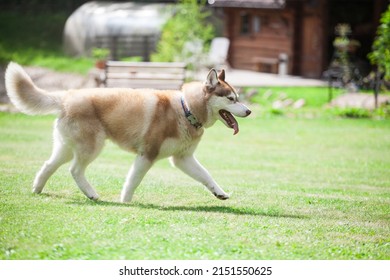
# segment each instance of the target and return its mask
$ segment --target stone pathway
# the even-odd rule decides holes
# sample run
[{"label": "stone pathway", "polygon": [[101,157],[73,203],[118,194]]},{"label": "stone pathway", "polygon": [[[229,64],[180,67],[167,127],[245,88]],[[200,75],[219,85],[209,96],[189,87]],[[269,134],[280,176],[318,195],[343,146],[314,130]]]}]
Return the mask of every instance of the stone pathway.
[{"label": "stone pathway", "polygon": [[[274,74],[257,72],[253,71],[246,70],[230,69],[226,69],[226,79],[232,86],[237,87],[257,87],[278,86],[285,87],[308,86],[327,86],[327,82],[322,80],[314,79],[309,79],[296,76]],[[208,72],[207,70],[203,70],[193,76],[199,80],[204,80],[206,77]]]},{"label": "stone pathway", "polygon": [[[334,107],[343,108],[354,108],[375,109],[375,101],[374,96],[373,94],[353,93],[348,93],[339,96],[331,101],[330,106]],[[388,95],[379,95],[378,98],[378,105],[379,107],[390,104],[390,96]]]}]

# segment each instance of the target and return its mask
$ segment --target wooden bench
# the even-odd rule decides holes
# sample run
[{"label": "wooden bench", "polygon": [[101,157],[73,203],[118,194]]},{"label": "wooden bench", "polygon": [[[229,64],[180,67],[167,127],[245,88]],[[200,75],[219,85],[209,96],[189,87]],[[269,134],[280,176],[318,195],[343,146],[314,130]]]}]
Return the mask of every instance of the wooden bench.
[{"label": "wooden bench", "polygon": [[185,79],[186,63],[177,63],[133,62],[107,61],[105,68],[102,83],[106,87],[117,87],[140,88],[171,89],[181,89]]},{"label": "wooden bench", "polygon": [[257,71],[261,72],[274,73],[274,74],[278,73],[279,58],[261,57],[254,57],[253,60],[254,65],[255,63],[256,69]]}]

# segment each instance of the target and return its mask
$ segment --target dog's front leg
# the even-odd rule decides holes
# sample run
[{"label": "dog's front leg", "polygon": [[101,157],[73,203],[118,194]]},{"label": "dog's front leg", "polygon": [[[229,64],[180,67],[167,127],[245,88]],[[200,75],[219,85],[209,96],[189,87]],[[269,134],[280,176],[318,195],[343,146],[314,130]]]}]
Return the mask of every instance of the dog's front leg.
[{"label": "dog's front leg", "polygon": [[225,200],[229,198],[229,195],[223,191],[219,185],[215,182],[209,173],[196,159],[193,155],[189,155],[191,156],[179,157],[176,156],[172,157],[172,163],[181,170],[188,175],[194,179],[198,181],[207,187],[218,199]]},{"label": "dog's front leg", "polygon": [[149,169],[150,169],[153,163],[153,162],[148,159],[144,156],[138,155],[135,160],[128,174],[124,185],[122,190],[121,197],[121,202],[125,203],[126,202],[130,202],[136,189]]}]

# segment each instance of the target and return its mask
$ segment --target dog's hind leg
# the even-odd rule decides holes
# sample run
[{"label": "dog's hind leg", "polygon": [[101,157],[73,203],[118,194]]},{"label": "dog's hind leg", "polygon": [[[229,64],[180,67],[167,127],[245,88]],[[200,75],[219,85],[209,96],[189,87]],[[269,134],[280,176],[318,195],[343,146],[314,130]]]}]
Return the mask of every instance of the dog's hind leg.
[{"label": "dog's hind leg", "polygon": [[96,136],[92,142],[83,142],[77,143],[73,150],[74,154],[74,159],[70,168],[71,174],[77,185],[80,189],[89,199],[96,200],[100,197],[98,195],[96,192],[87,180],[85,176],[85,171],[88,165],[98,156],[104,145],[104,138],[100,139]]},{"label": "dog's hind leg", "polygon": [[52,154],[49,160],[46,161],[36,176],[33,185],[33,193],[41,193],[47,181],[54,172],[62,165],[72,159],[73,155],[71,148],[66,144],[62,140],[62,139],[56,127],[53,134],[54,136],[53,150]]},{"label": "dog's hind leg", "polygon": [[100,151],[95,154],[88,155],[79,151],[76,150],[74,153],[74,159],[70,169],[72,176],[80,190],[90,199],[94,200],[98,200],[99,196],[87,180],[85,176],[85,172],[86,168],[97,156]]},{"label": "dog's hind leg", "polygon": [[99,197],[95,190],[92,187],[85,177],[85,171],[87,166],[90,162],[91,161],[87,160],[81,158],[77,156],[75,156],[74,160],[70,169],[73,178],[80,189],[88,198],[93,200],[97,200]]},{"label": "dog's hind leg", "polygon": [[181,170],[188,175],[201,183],[206,186],[208,190],[214,194],[218,199],[225,200],[229,198],[229,195],[223,191],[221,187],[216,183],[209,173],[196,159],[193,155],[188,156],[176,156],[172,157],[172,163]]},{"label": "dog's hind leg", "polygon": [[121,197],[121,202],[125,203],[126,202],[130,202],[136,189],[149,169],[150,169],[153,164],[153,162],[148,159],[144,156],[138,155],[135,160],[128,174],[124,185],[122,190]]}]

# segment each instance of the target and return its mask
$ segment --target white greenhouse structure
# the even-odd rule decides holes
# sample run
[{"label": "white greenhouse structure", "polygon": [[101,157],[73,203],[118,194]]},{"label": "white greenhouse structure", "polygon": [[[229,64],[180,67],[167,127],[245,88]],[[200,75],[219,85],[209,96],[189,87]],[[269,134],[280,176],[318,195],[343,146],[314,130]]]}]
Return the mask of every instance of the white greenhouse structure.
[{"label": "white greenhouse structure", "polygon": [[150,4],[129,2],[125,3],[105,2],[88,2],[76,10],[68,19],[65,25],[64,32],[64,49],[67,54],[75,56],[90,56],[93,48],[106,48],[110,50],[110,59],[117,60],[135,56],[142,57],[142,60],[149,61],[150,54],[155,51],[156,45],[160,37],[161,31],[163,26],[174,13],[174,5],[166,4]]}]

